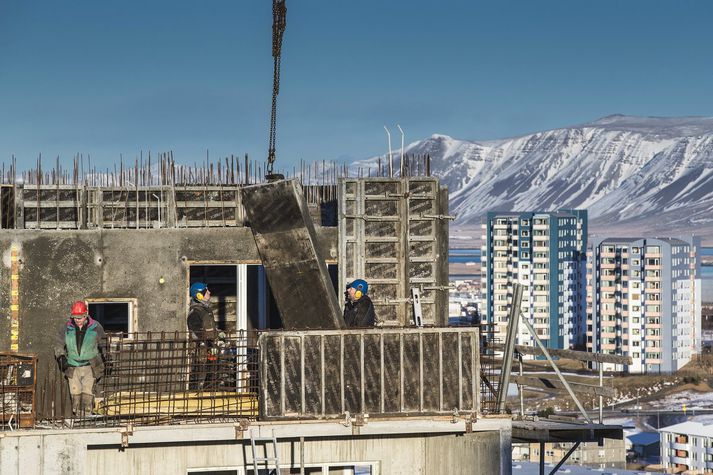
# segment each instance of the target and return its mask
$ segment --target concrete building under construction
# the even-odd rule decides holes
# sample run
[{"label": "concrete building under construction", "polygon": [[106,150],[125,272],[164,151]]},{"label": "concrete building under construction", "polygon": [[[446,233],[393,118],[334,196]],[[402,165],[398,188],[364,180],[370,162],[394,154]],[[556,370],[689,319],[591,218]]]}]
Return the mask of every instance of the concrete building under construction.
[{"label": "concrete building under construction", "polygon": [[[254,473],[255,461],[264,467],[280,466],[280,473],[507,473],[510,469],[511,419],[485,414],[493,392],[481,382],[481,338],[478,327],[447,328],[447,191],[430,176],[353,178],[343,177],[331,184],[303,185],[288,179],[272,191],[275,205],[251,216],[243,208],[245,194],[250,184],[227,172],[181,177],[168,161],[160,161],[161,177],[137,168],[107,182],[91,182],[100,178],[32,180],[3,186],[0,241],[4,270],[0,275],[0,298],[7,313],[0,323],[3,376],[2,427],[16,430],[0,432],[0,473]],[[74,300],[83,300],[110,335],[105,343],[113,368],[96,385],[96,415],[73,420],[65,382],[53,359],[52,346]],[[211,390],[195,391],[188,386],[193,349],[185,331],[189,285],[196,281],[206,281],[217,296],[212,303],[218,326],[225,334]],[[338,315],[311,314],[306,317],[286,307],[284,301],[317,305],[318,293],[328,294],[339,312],[337,294],[354,278],[367,278],[381,324],[374,329],[344,330]],[[323,262],[315,266],[307,258],[278,260],[274,243],[309,252]],[[301,226],[288,224],[279,194],[292,195]],[[423,326],[413,326],[416,314]]]}]

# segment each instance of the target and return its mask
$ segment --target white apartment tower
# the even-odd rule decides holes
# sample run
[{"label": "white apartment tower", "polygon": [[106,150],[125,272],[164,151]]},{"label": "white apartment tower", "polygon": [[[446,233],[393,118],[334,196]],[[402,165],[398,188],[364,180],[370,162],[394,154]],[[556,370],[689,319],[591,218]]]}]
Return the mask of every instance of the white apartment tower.
[{"label": "white apartment tower", "polygon": [[698,238],[681,239],[664,238],[608,238],[593,240],[588,252],[587,307],[587,347],[589,351],[628,356],[632,358],[633,364],[626,367],[612,365],[606,369],[627,371],[633,373],[668,373],[676,371],[686,364],[701,347],[701,295],[700,264],[695,255],[700,242]]}]

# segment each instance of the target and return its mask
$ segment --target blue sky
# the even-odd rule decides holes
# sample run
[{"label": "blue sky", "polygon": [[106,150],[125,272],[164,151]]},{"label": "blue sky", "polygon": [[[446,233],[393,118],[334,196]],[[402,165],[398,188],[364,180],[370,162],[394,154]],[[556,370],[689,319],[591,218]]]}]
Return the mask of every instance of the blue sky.
[{"label": "blue sky", "polygon": [[[289,0],[278,121],[278,166],[288,167],[300,160],[360,159],[385,152],[386,143],[383,125],[402,124],[409,142],[438,132],[465,139],[491,139],[584,122],[614,113],[667,116],[713,115],[713,64],[711,60],[713,1],[643,0],[559,1],[392,0],[384,1]],[[131,161],[142,151],[173,151],[178,162],[202,161],[208,148],[212,157],[249,153],[253,159],[266,156],[271,84],[271,0],[147,1],[99,2],[95,1],[0,0],[0,161],[8,162],[13,153],[29,168],[39,155],[69,163],[75,153],[91,154],[93,162],[110,166],[121,154]]]}]

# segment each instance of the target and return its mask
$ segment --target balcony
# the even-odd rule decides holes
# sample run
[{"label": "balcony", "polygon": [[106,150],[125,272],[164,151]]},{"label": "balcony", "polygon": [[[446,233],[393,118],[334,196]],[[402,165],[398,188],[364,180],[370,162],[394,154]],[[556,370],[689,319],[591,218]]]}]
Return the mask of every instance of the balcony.
[{"label": "balcony", "polygon": [[676,464],[680,464],[687,465],[690,463],[690,459],[686,457],[682,457],[672,456],[671,458],[671,462]]},{"label": "balcony", "polygon": [[[690,449],[690,444],[688,443],[674,442],[671,443],[671,448],[677,450],[682,450],[689,451]],[[686,456],[688,455],[687,453]]]}]

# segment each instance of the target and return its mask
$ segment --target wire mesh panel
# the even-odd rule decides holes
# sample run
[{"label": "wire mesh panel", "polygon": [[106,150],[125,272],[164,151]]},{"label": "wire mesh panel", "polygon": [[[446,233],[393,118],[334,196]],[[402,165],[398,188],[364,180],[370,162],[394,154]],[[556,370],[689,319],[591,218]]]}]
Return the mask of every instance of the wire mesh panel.
[{"label": "wire mesh panel", "polygon": [[[480,397],[479,329],[470,327],[461,328],[338,330],[293,332],[270,332],[261,334],[258,343],[262,357],[260,362],[262,374],[273,375],[262,380],[260,389],[263,403],[260,408],[260,416],[265,419],[320,418],[338,417],[348,412],[352,414],[367,413],[371,416],[421,414],[450,414],[454,411],[469,413],[478,413]],[[301,407],[297,404],[287,403],[281,406],[273,401],[302,401]],[[271,366],[276,360],[281,362],[279,376]],[[300,395],[294,394],[299,387]]]},{"label": "wire mesh panel", "polygon": [[[65,425],[70,422],[74,427],[111,426],[120,425],[130,422],[137,425],[156,425],[188,421],[203,422],[233,420],[256,417],[258,412],[257,390],[258,386],[257,348],[248,344],[251,340],[245,332],[222,335],[213,340],[196,340],[188,338],[188,333],[132,333],[103,340],[101,350],[104,360],[104,369],[97,379],[92,410],[83,408],[80,413],[72,414],[66,377],[58,371],[47,371],[53,377],[45,383],[46,390],[40,402],[48,407],[39,408],[44,423]],[[279,363],[273,366],[280,372]]]},{"label": "wire mesh panel", "polygon": [[37,357],[32,355],[23,355],[12,353],[0,353],[0,416],[1,430],[20,427],[25,428],[34,426],[36,413],[35,402],[36,372]]},{"label": "wire mesh panel", "polygon": [[252,417],[257,416],[257,381],[256,350],[248,345],[248,338],[244,331],[230,335],[221,336],[215,340],[201,340],[189,339],[183,334],[142,334],[108,341],[106,351],[108,365],[105,376],[99,381],[99,398],[96,412],[104,417],[124,420],[129,419],[148,424],[165,422],[178,418],[202,419]]},{"label": "wire mesh panel", "polygon": [[419,288],[424,322],[428,324],[445,324],[447,320],[445,293],[447,289],[447,254],[442,251],[448,241],[447,220],[447,195],[439,186],[438,179],[427,177],[412,177],[403,179],[381,178],[341,179],[339,200],[340,278],[341,286],[357,278],[366,279],[370,285],[369,294],[375,306],[378,319],[385,325],[402,326],[410,324],[413,318],[410,300],[412,286]]}]

